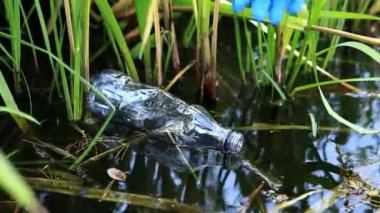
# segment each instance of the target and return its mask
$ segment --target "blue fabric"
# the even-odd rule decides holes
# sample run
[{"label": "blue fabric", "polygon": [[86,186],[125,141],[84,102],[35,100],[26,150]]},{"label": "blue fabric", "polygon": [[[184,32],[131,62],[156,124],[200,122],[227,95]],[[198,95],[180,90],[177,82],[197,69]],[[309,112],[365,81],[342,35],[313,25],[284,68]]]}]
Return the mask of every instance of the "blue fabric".
[{"label": "blue fabric", "polygon": [[251,2],[251,11],[254,19],[258,21],[262,21],[269,16],[270,23],[276,25],[280,23],[287,9],[290,14],[295,14],[299,12],[302,8],[302,6],[305,2],[305,0],[232,0],[233,8],[235,12],[239,12],[243,11],[246,6]]},{"label": "blue fabric", "polygon": [[288,10],[290,14],[295,14],[299,12],[301,10],[302,6],[305,2],[305,0],[290,0],[290,2],[288,6]]},{"label": "blue fabric", "polygon": [[276,3],[271,5],[270,14],[270,22],[273,24],[277,24],[281,22],[282,18],[284,15],[287,8],[287,4],[288,0],[275,0],[276,2]]},{"label": "blue fabric", "polygon": [[251,4],[251,11],[254,17],[257,21],[262,21],[267,17],[269,9],[270,9],[270,3],[272,3],[268,0],[253,0]]},{"label": "blue fabric", "polygon": [[244,9],[248,4],[249,0],[233,0],[232,4],[233,6],[233,10],[236,12],[240,12],[244,10]]}]

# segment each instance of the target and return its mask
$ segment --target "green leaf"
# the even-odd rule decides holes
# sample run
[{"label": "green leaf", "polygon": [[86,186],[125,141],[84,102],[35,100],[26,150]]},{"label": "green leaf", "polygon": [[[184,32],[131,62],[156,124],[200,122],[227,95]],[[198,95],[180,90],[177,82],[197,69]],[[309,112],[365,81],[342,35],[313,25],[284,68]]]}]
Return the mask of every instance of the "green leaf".
[{"label": "green leaf", "polygon": [[273,79],[272,77],[268,75],[264,70],[263,72],[262,72],[265,77],[269,80],[272,85],[278,93],[283,101],[285,101],[287,99],[286,96],[279,86]]},{"label": "green leaf", "polygon": [[[367,129],[350,122],[342,117],[333,110],[324,96],[320,86],[319,83],[317,76],[316,76],[318,87],[322,101],[329,115],[336,119],[339,122],[351,128],[361,134],[379,134],[380,130],[375,130]],[[354,48],[361,51],[366,54],[372,58],[377,62],[380,63],[380,53],[375,50],[372,48],[364,44],[356,42],[345,42],[334,46],[333,46],[322,51],[322,52],[327,51],[332,48],[343,47],[349,47]]]},{"label": "green leaf", "polygon": [[320,15],[319,13],[319,18],[323,18],[338,19],[351,19],[368,20],[380,20],[380,17],[376,16],[369,15],[360,13],[349,12],[337,11],[321,11]]},{"label": "green leaf", "polygon": [[[7,108],[12,109],[17,111],[18,109],[17,105],[8,86],[6,81],[1,71],[0,72],[0,95],[4,102],[7,107]],[[23,132],[27,132],[29,128],[29,126],[27,122],[21,117],[14,116],[12,113],[12,116],[15,121],[19,127]]]},{"label": "green leaf", "polygon": [[16,109],[2,106],[0,106],[0,112],[6,112],[16,116],[24,118],[34,123],[39,124],[40,124],[36,119],[28,114]]},{"label": "green leaf", "polygon": [[319,86],[321,87],[329,85],[346,83],[347,82],[365,82],[372,81],[370,82],[378,81],[378,82],[380,81],[380,77],[369,77],[367,78],[359,78],[341,79],[333,80],[320,82],[318,83],[313,83],[305,85],[299,86],[293,89],[293,90],[290,94],[291,98],[292,97],[297,93],[302,91],[309,90],[315,88],[316,88]]},{"label": "green leaf", "polygon": [[362,43],[356,42],[346,42],[339,44],[335,47],[349,47],[354,48],[364,53],[373,59],[378,63],[380,63],[380,52],[374,49],[369,46]]},{"label": "green leaf", "polygon": [[149,17],[148,13],[152,0],[135,0],[135,6],[139,30],[141,39],[143,39],[143,34],[146,30],[146,27],[152,27],[152,24],[150,23],[149,22],[147,26],[147,21]]},{"label": "green leaf", "polygon": [[[103,132],[106,128],[111,120],[115,112],[115,108],[109,100],[85,79],[81,76],[79,76],[80,81],[86,86],[93,90],[96,95],[105,101],[107,105],[111,108],[111,111],[109,115],[100,128],[92,140],[87,148],[82,154],[73,164],[69,169],[74,169],[89,153],[95,145],[96,143],[100,138]],[[23,40],[20,40],[21,44],[25,45],[29,47],[34,47],[36,50],[46,54],[54,60],[61,64],[71,75],[75,75],[75,71],[69,66],[51,52]],[[0,37],[3,37],[11,40],[16,39],[10,35],[0,31]],[[1,81],[0,84],[0,89],[2,88],[1,85]],[[1,73],[0,71],[0,75],[2,76]]]},{"label": "green leaf", "polygon": [[128,47],[126,41],[122,32],[119,25],[107,0],[94,0],[105,22],[106,27],[109,28],[113,35],[123,55],[126,62],[126,66],[127,70],[129,76],[136,81],[139,81],[139,77],[133,60]]},{"label": "green leaf", "polygon": [[326,99],[320,87],[319,86],[319,90],[322,101],[329,115],[336,119],[339,122],[351,128],[361,134],[379,134],[380,132],[380,130],[375,130],[367,129],[352,123],[342,117],[333,110]]},{"label": "green leaf", "polygon": [[341,43],[335,46],[332,46],[317,53],[317,55],[320,55],[330,50],[331,49],[339,47],[350,47],[358,50],[362,52],[367,55],[373,59],[378,63],[380,63],[380,53],[376,50],[367,45],[366,45],[362,43],[350,41],[351,42],[347,42]]},{"label": "green leaf", "polygon": [[23,179],[22,177],[17,171],[11,164],[6,157],[0,150],[0,186],[4,189],[21,205],[27,208],[31,212],[37,213],[43,211],[33,192]]}]

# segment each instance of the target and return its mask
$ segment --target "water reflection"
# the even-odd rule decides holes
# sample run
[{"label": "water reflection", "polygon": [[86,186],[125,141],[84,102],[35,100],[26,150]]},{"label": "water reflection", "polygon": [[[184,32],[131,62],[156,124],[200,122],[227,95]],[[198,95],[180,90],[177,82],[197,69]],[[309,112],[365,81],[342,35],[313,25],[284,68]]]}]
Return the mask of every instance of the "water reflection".
[{"label": "water reflection", "polygon": [[[345,127],[329,116],[322,105],[317,92],[312,91],[282,103],[273,98],[272,90],[245,88],[240,88],[236,79],[229,79],[232,75],[224,75],[220,81],[220,100],[216,108],[208,108],[214,117],[225,126],[238,127],[248,127],[255,123],[310,125],[309,113],[313,113],[319,126],[337,127],[335,129],[320,129],[314,138],[309,130],[278,130],[258,131],[254,129],[244,132],[246,143],[245,151],[240,156],[228,155],[212,150],[187,149],[183,147],[179,150],[172,146],[165,146],[147,141],[135,145],[122,155],[115,154],[84,167],[88,184],[105,187],[109,180],[105,172],[110,167],[116,167],[128,173],[126,184],[118,185],[118,189],[122,191],[172,199],[192,205],[200,206],[207,211],[219,211],[236,212],[242,205],[242,201],[264,182],[268,183],[253,201],[249,213],[274,209],[279,195],[285,195],[292,199],[316,189],[323,189],[295,203],[286,211],[293,212],[302,212],[309,208],[316,211],[323,209],[330,211],[338,211],[342,208],[352,208],[360,212],[379,207],[380,169],[380,135],[361,135],[354,132],[338,131]],[[335,88],[331,91],[326,90],[326,97],[334,110],[350,121],[367,128],[380,129],[380,100],[374,97],[370,98],[363,96],[342,93]],[[124,203],[115,205],[80,199],[76,203],[66,196],[50,196],[52,209],[58,209],[67,202],[74,211],[104,211],[112,209],[116,212],[148,211],[141,207],[131,206]],[[56,146],[79,137],[71,132],[67,133],[63,127],[45,123],[39,135],[42,141],[52,142]],[[340,71],[353,69],[352,73],[372,77],[379,67],[352,65],[336,65],[336,69]],[[380,83],[361,83],[357,86],[369,91],[379,91]],[[5,144],[11,145],[15,137],[11,136],[6,125],[0,122],[1,130],[13,138]],[[276,182],[282,183],[275,193],[271,190]],[[22,151],[29,145],[23,142],[18,148]],[[322,202],[331,198],[333,203],[327,206]],[[115,126],[114,128],[126,134],[127,130]],[[33,154],[33,160],[43,157]],[[28,148],[27,153],[37,153]],[[111,149],[109,144],[102,146]]]},{"label": "water reflection", "polygon": [[[141,178],[141,164],[132,162],[137,162],[142,158],[144,162],[144,166],[149,174],[144,177],[144,182],[153,184],[149,188],[149,193],[158,196],[163,196],[172,186],[177,200],[188,203],[189,199],[206,209],[210,211],[217,209],[229,208],[230,210],[239,208],[244,200],[241,185],[241,181],[251,184],[258,184],[264,181],[267,185],[267,190],[277,189],[280,185],[277,180],[272,180],[270,176],[264,173],[239,155],[228,153],[224,153],[210,149],[197,149],[185,147],[177,147],[155,141],[149,140],[133,145],[130,152],[118,163],[118,167],[125,169],[126,173],[133,179],[133,176]],[[135,185],[134,180],[128,180],[127,186]],[[133,190],[129,186],[127,190]],[[253,188],[249,187],[247,192]]]},{"label": "water reflection", "polygon": [[[230,157],[214,151],[180,149],[182,154],[174,147],[158,147],[138,148],[125,159],[118,166],[126,169],[130,175],[127,181],[127,190],[140,193],[176,199],[182,202],[201,206],[207,211],[225,211],[236,212],[242,205],[242,201],[265,180],[268,182],[279,181],[282,185],[275,194],[270,194],[271,188],[267,186],[251,205],[250,211],[269,210],[274,209],[277,194],[285,194],[291,199],[316,189],[324,189],[297,202],[287,210],[297,212],[309,209],[338,211],[343,208],[363,211],[378,207],[380,177],[380,160],[379,135],[361,135],[354,132],[338,131],[344,127],[328,115],[317,95],[300,96],[293,100],[281,103],[272,100],[267,91],[259,91],[253,95],[251,89],[231,90],[231,86],[225,87],[221,84],[221,89],[225,97],[221,98],[215,116],[224,126],[249,126],[255,123],[265,123],[310,125],[309,112],[313,113],[319,126],[327,126],[336,127],[336,130],[319,130],[317,136],[313,137],[309,130],[245,131],[245,137],[247,141],[245,153],[229,162]],[[340,93],[334,89],[333,93],[325,92],[326,97],[334,110],[347,119],[366,128],[380,129],[380,104],[379,99]],[[378,83],[368,83],[364,89],[373,91],[379,87]],[[250,171],[243,168],[245,164],[253,166]],[[322,203],[329,199],[333,201],[329,206]],[[189,171],[191,167],[196,177]],[[231,106],[231,100],[236,100]],[[183,159],[188,159],[188,165]]]}]

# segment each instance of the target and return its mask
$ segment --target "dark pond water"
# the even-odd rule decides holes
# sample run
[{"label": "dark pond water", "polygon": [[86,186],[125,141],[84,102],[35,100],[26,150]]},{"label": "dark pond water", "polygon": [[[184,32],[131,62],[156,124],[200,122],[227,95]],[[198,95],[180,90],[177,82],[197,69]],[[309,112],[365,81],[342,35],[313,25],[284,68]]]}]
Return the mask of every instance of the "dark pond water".
[{"label": "dark pond water", "polygon": [[[247,212],[275,211],[280,201],[291,200],[303,195],[303,197],[286,208],[285,212],[302,212],[306,210],[339,212],[352,209],[356,212],[372,211],[380,206],[380,135],[361,135],[347,129],[329,116],[323,106],[316,90],[301,94],[284,102],[279,101],[272,90],[254,89],[241,86],[238,73],[231,75],[229,71],[234,70],[234,64],[227,61],[221,63],[222,70],[219,82],[220,95],[218,105],[207,108],[222,125],[242,130],[246,140],[245,152],[238,158],[224,155],[215,151],[193,150],[181,150],[183,155],[189,157],[189,162],[194,169],[191,173],[178,150],[160,146],[142,147],[137,143],[124,152],[118,150],[94,162],[90,162],[77,171],[71,179],[84,181],[85,186],[104,189],[111,181],[106,172],[108,168],[115,167],[127,173],[126,182],[113,182],[112,190],[170,199],[193,207],[197,206],[208,212],[220,211],[233,212],[239,211],[248,196],[254,197]],[[85,142],[83,135],[75,129],[74,125],[57,118],[62,104],[42,105],[34,104],[36,117],[44,121],[41,128],[36,129],[35,138],[20,136],[17,130],[10,131],[10,123],[3,118],[1,124],[1,132],[4,137],[3,147],[6,151],[19,150],[13,161],[27,176],[58,177],[56,171],[68,173],[66,159],[51,147],[36,142],[41,141],[62,149],[73,151],[81,146],[81,142]],[[326,97],[334,110],[347,119],[366,128],[380,129],[380,102],[378,97],[370,97],[344,93],[344,89],[337,87],[325,89]],[[121,202],[117,203],[83,198],[87,188],[82,188],[79,197],[41,191],[37,191],[41,201],[53,212],[143,212],[160,211]],[[332,63],[330,70],[334,70],[335,74],[342,77],[367,76],[374,76],[379,69],[379,65],[368,63],[354,63],[346,61],[362,61],[362,55],[351,54],[350,60],[346,59]],[[104,141],[97,146],[97,154],[118,145],[113,138],[106,137]],[[367,82],[358,84],[359,88],[374,92],[379,91],[380,83]],[[319,126],[316,135],[312,135],[310,115],[311,113]],[[242,162],[249,162],[251,169],[238,167]],[[281,184],[276,190],[268,186],[268,182]],[[0,205],[4,211],[11,209],[7,203]],[[183,93],[182,97],[192,102],[194,98]],[[187,88],[188,81],[183,81],[183,88]],[[141,139],[139,144],[146,143],[147,139]],[[228,57],[228,53],[221,53],[221,57]],[[82,134],[90,134],[91,130],[87,130]],[[307,129],[299,130],[300,126]]]}]

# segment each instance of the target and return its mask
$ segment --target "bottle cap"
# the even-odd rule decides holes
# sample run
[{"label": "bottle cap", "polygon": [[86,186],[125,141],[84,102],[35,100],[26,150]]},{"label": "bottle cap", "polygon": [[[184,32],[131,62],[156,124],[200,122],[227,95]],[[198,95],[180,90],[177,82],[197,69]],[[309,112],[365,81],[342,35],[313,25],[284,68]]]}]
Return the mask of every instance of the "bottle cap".
[{"label": "bottle cap", "polygon": [[228,152],[233,153],[237,153],[241,152],[243,145],[244,141],[244,137],[241,133],[233,131],[227,136],[227,138],[225,144],[225,151]]}]

